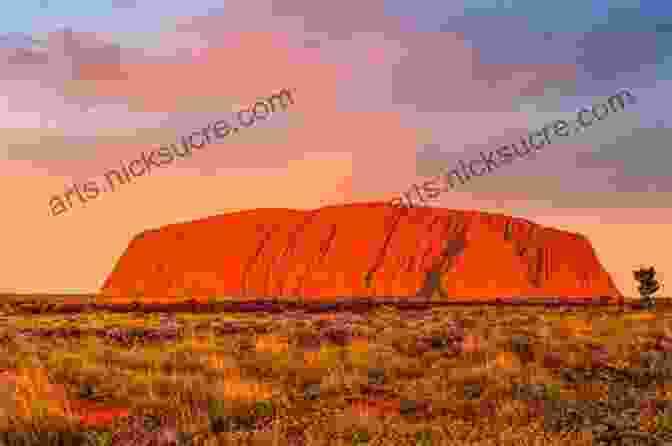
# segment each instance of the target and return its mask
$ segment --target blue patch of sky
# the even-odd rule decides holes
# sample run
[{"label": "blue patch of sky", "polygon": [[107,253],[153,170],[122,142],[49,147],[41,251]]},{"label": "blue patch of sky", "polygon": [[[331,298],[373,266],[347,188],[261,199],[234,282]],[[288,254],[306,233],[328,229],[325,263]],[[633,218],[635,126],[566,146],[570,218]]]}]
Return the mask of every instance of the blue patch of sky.
[{"label": "blue patch of sky", "polygon": [[446,20],[452,17],[463,17],[464,9],[459,0],[454,1],[436,0],[428,0],[421,2],[411,2],[404,0],[385,0],[384,5],[384,11],[386,15],[401,18],[403,22],[412,26],[414,31],[440,31],[440,25]]},{"label": "blue patch of sky", "polygon": [[[672,34],[672,2],[663,2],[659,0],[594,0],[590,2],[583,0],[564,0],[560,2],[554,2],[534,0],[470,0],[464,3],[433,0],[420,3],[400,0],[386,0],[385,5],[386,14],[402,17],[406,22],[412,22],[416,31],[451,31],[456,30],[489,35],[495,40],[496,36],[484,31],[475,18],[493,19],[521,19],[513,22],[525,27],[525,31],[539,34],[543,37],[549,33],[582,33],[599,31],[622,32],[653,32],[667,30],[667,34]],[[672,45],[666,45],[664,51],[672,51]],[[470,25],[468,30],[462,29],[465,23]],[[482,23],[492,23],[489,19]],[[509,39],[508,34],[503,40]]]},{"label": "blue patch of sky", "polygon": [[[458,31],[464,35],[468,44],[477,49],[481,62],[507,64],[546,63],[575,64],[579,66],[577,94],[588,94],[601,84],[600,94],[615,89],[650,82],[657,74],[666,79],[670,77],[670,54],[672,50],[672,3],[655,0],[566,0],[559,2],[532,0],[471,0],[460,3],[432,1],[424,3],[389,0],[385,3],[388,14],[402,16],[406,23],[411,23],[416,31]],[[609,33],[651,33],[652,39],[647,39],[641,35],[633,35],[632,44],[651,45],[640,49],[643,53],[631,56],[632,60],[628,63],[628,52],[624,47],[608,49]],[[587,54],[582,47],[582,40],[590,36],[592,54]],[[600,71],[596,65],[604,57],[610,71]],[[605,38],[596,39],[594,33],[605,33]],[[621,36],[619,45],[631,41]],[[605,52],[599,50],[600,45],[605,45]],[[651,57],[642,57],[649,52]]]},{"label": "blue patch of sky", "polygon": [[523,17],[527,19],[529,30],[540,33],[549,32],[582,32],[589,31],[594,24],[606,22],[609,8],[607,0],[594,1],[589,3],[584,0],[565,0],[561,2],[553,2],[533,0],[469,0],[465,9],[466,16],[482,17],[487,16],[516,17]]},{"label": "blue patch of sky", "polygon": [[152,31],[162,29],[166,19],[174,17],[207,15],[210,9],[222,6],[222,0],[191,0],[187,2],[147,0],[138,1],[136,7],[130,8],[115,7],[116,0],[77,1],[73,0],[26,0],[19,2],[10,2],[3,6],[3,10],[0,16],[0,34],[16,32],[30,34],[37,33],[40,37],[44,33],[71,27],[75,31],[100,31],[113,32],[136,31]]},{"label": "blue patch of sky", "polygon": [[662,62],[657,65],[656,70],[656,78],[660,80],[672,80],[672,56],[667,56]]}]

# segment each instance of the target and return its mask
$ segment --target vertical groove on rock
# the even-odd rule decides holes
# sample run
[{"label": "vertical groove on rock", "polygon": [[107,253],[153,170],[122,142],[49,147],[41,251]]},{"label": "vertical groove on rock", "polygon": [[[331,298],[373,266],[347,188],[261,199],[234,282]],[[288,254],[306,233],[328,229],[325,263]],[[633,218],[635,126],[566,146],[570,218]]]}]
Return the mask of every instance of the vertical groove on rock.
[{"label": "vertical groove on rock", "polygon": [[[262,266],[265,266],[264,282],[262,284],[261,288],[263,296],[269,296],[272,294],[270,285],[271,283],[271,278],[274,273],[274,263],[272,258],[273,252],[266,255],[271,258],[266,262],[262,262]],[[271,224],[271,233],[275,233],[280,235],[280,236],[284,235],[286,228],[282,225],[278,223]]]},{"label": "vertical groove on rock", "polygon": [[247,278],[248,274],[260,256],[266,244],[270,239],[272,232],[272,230],[265,232],[263,239],[261,239],[254,255],[247,263],[242,276],[242,294],[247,297],[249,292],[249,288],[247,284]]},{"label": "vertical groove on rock", "polygon": [[544,263],[544,253],[543,249],[538,247],[536,250],[537,254],[537,258],[535,276],[535,285],[538,289],[542,284],[542,275]]},{"label": "vertical groove on rock", "polygon": [[447,269],[452,268],[454,259],[462,253],[467,246],[466,239],[466,227],[457,239],[450,240],[441,254],[441,260],[437,270],[439,273],[437,280],[438,281],[437,286],[441,298],[446,298],[448,297],[441,282],[441,274]]},{"label": "vertical groove on rock", "polygon": [[533,224],[529,224],[528,227],[528,238],[527,240],[528,244],[532,244],[534,239],[536,226]]},{"label": "vertical groove on rock", "polygon": [[[431,251],[432,247],[432,241],[430,237],[431,232],[434,225],[440,221],[442,217],[440,216],[435,216],[432,220],[427,230],[428,237],[427,246],[421,257],[419,264],[419,269],[424,265],[427,257]],[[451,221],[449,218],[448,223],[449,228]]]},{"label": "vertical groove on rock", "polygon": [[319,264],[326,255],[329,248],[335,237],[336,231],[336,224],[332,224],[330,232],[326,242],[322,242],[320,249],[320,257],[316,261],[312,263],[308,263],[306,270],[302,276],[297,279],[297,286],[294,294],[301,297],[301,289],[306,278],[310,275],[313,264]]},{"label": "vertical groove on rock", "polygon": [[[367,280],[371,280],[378,269],[384,260],[387,249],[399,223],[401,219],[402,215],[394,216],[392,217],[394,218],[391,229],[387,233],[377,257],[371,267],[366,272],[365,276]],[[409,266],[410,268],[410,261]]]},{"label": "vertical groove on rock", "polygon": [[[449,269],[453,258],[463,252],[467,245],[466,240],[467,227],[463,226],[456,237],[445,242],[444,246],[437,259],[435,259],[430,269],[427,270],[425,280],[420,290],[416,293],[416,297],[432,298],[435,292],[438,292],[441,298],[444,299],[449,297],[443,288],[441,281],[441,276],[447,265]],[[448,237],[451,233],[451,222],[449,221],[444,232],[443,238]]]},{"label": "vertical groove on rock", "polygon": [[504,235],[504,239],[509,242],[512,238],[512,220],[508,218],[505,224]]},{"label": "vertical groove on rock", "polygon": [[[318,209],[313,211],[309,212],[302,222],[298,224],[296,228],[290,236],[288,242],[287,246],[279,258],[277,263],[282,263],[283,260],[287,262],[286,257],[290,252],[294,253],[296,248],[296,242],[299,234],[304,232],[309,223],[315,218],[319,211]],[[285,284],[291,271],[287,270],[284,277],[279,280],[278,290],[281,295],[283,294]]]},{"label": "vertical groove on rock", "polygon": [[414,262],[416,258],[416,256],[412,255],[410,255],[407,262],[406,267],[403,271],[408,272],[412,272],[414,267]]},{"label": "vertical groove on rock", "polygon": [[317,262],[319,264],[323,263],[335,238],[337,225],[333,223],[329,235],[327,239],[320,248],[320,257]]},{"label": "vertical groove on rock", "polygon": [[440,266],[441,270],[450,269],[452,266],[452,262],[454,258],[461,254],[467,246],[465,233],[464,232],[459,235],[460,238],[451,240],[447,242],[446,246],[442,252],[441,251]]}]

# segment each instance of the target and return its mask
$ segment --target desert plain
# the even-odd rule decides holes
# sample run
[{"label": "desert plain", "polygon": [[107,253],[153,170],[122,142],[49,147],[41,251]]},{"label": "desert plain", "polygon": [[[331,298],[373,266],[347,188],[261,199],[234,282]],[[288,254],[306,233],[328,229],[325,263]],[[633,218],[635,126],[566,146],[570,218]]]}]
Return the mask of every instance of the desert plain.
[{"label": "desert plain", "polygon": [[298,307],[283,311],[224,312],[211,305],[208,311],[157,311],[137,305],[128,311],[89,310],[69,313],[56,299],[4,298],[0,316],[0,431],[0,441],[7,444],[176,445],[447,445],[515,445],[668,444],[672,439],[672,405],[668,405],[672,368],[667,350],[672,351],[672,304],[661,298],[653,310],[642,310],[630,305],[537,306],[509,305],[419,306],[413,309],[378,306],[352,311],[310,311]]}]

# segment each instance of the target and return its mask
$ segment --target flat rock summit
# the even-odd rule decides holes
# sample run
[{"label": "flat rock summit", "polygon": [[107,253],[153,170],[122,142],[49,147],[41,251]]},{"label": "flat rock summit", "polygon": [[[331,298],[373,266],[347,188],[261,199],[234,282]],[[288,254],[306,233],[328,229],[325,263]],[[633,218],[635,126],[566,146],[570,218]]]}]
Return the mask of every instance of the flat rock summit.
[{"label": "flat rock summit", "polygon": [[284,297],[316,301],[352,297],[427,297],[433,300],[470,300],[491,301],[496,298],[609,297],[610,301],[622,301],[622,296],[599,261],[589,241],[581,235],[542,226],[529,221],[498,214],[437,208],[398,208],[386,203],[362,203],[330,206],[308,211],[284,209],[257,209],[216,216],[185,223],[173,224],[138,234],[131,242],[104,283],[100,295],[109,297],[204,298],[219,296],[246,299]]}]

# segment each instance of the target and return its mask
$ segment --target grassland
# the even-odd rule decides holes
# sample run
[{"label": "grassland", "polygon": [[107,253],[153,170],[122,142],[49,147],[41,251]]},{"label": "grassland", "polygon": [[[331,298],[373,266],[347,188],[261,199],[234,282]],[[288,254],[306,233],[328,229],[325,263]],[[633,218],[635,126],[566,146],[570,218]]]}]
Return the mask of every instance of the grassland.
[{"label": "grassland", "polygon": [[[100,444],[184,444],[205,445],[415,445],[591,445],[594,438],[584,432],[552,432],[545,428],[544,417],[527,401],[514,398],[513,387],[524,384],[543,384],[554,391],[543,399],[605,401],[610,397],[606,384],[566,383],[561,369],[640,368],[640,353],[656,348],[660,339],[672,334],[670,305],[660,305],[653,311],[627,311],[614,307],[547,309],[540,307],[436,307],[423,311],[400,311],[386,306],[366,313],[306,314],[300,311],[278,314],[253,313],[239,314],[158,314],[97,312],[76,314],[24,314],[8,303],[0,315],[0,414],[0,430],[22,432],[93,431]],[[661,430],[659,419],[641,417],[641,432]],[[656,383],[656,398],[669,400],[670,384],[663,381]],[[523,349],[511,342],[515,337],[527,339]],[[157,423],[152,429],[145,424],[150,418]]]}]

